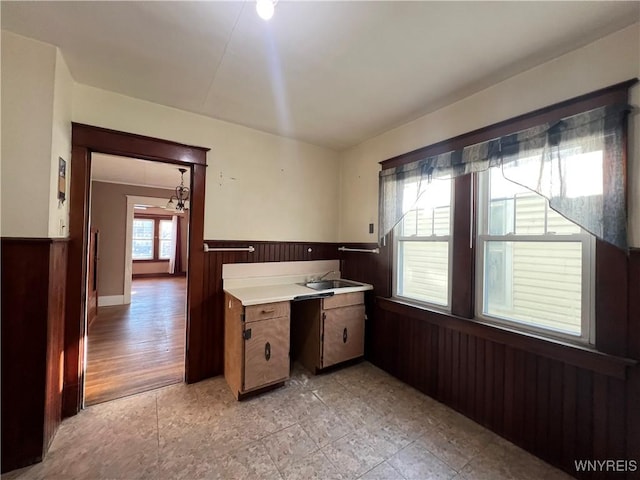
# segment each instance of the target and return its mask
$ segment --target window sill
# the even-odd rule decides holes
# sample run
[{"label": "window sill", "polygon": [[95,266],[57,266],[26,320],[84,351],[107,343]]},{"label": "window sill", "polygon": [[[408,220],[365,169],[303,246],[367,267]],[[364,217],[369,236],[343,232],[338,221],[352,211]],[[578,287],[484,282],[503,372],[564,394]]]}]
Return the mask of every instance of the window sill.
[{"label": "window sill", "polygon": [[604,375],[624,380],[626,379],[627,368],[636,365],[637,361],[630,359],[606,354],[587,346],[568,343],[518,331],[481,320],[463,318],[394,298],[376,297],[376,303],[381,309],[388,312],[394,313],[481,338],[559,361]]},{"label": "window sill", "polygon": [[134,258],[133,263],[168,263],[169,261],[169,259],[135,259]]}]

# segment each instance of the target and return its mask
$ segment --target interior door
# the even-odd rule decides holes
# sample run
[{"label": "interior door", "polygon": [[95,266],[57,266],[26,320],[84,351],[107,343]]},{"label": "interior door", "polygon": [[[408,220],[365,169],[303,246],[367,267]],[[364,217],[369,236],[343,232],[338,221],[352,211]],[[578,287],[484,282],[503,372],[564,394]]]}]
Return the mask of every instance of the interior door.
[{"label": "interior door", "polygon": [[97,316],[98,310],[98,284],[97,280],[98,274],[98,250],[99,230],[95,228],[91,228],[89,238],[88,272],[87,305],[87,320],[89,326],[92,322]]}]

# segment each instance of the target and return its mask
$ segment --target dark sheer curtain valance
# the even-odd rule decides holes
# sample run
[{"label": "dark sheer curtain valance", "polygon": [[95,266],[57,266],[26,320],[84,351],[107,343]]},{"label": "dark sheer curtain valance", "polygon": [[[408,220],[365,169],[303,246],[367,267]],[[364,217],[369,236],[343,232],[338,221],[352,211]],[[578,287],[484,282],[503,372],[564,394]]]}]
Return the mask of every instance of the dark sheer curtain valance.
[{"label": "dark sheer curtain valance", "polygon": [[[551,208],[599,238],[622,249],[627,249],[626,216],[625,139],[626,114],[632,109],[627,105],[608,105],[564,118],[559,121],[540,125],[511,134],[405,164],[381,170],[379,180],[379,231],[383,239],[416,204],[431,182],[485,170],[492,167],[500,167],[505,178],[524,186],[548,199]],[[413,192],[411,198],[406,198],[409,191]]]}]

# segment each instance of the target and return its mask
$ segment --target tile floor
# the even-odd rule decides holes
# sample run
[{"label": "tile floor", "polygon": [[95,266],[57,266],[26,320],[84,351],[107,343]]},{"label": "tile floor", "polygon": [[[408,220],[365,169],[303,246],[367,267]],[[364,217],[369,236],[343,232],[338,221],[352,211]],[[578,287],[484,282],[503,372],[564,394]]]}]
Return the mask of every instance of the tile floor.
[{"label": "tile floor", "polygon": [[443,405],[400,382],[367,362],[314,377],[298,366],[285,387],[242,402],[235,401],[223,378],[218,377],[191,385],[180,384],[90,407],[62,424],[44,462],[3,475],[2,479],[257,479],[360,479],[364,480],[441,479],[539,479],[552,480],[570,477]]}]

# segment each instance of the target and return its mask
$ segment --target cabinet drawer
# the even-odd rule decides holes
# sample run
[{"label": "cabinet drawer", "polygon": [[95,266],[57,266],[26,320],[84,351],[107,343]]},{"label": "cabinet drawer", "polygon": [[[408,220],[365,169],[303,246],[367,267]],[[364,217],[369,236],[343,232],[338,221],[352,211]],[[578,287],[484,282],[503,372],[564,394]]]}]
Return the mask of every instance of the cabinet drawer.
[{"label": "cabinet drawer", "polygon": [[289,316],[290,308],[290,302],[283,302],[271,303],[249,306],[245,307],[245,322],[251,322],[273,318]]},{"label": "cabinet drawer", "polygon": [[322,368],[364,355],[364,320],[365,310],[364,305],[354,305],[338,309],[329,310],[324,313],[323,328],[323,337]]},{"label": "cabinet drawer", "polygon": [[290,366],[289,357],[290,327],[290,321],[288,316],[253,322],[245,326],[245,332],[250,329],[252,335],[245,335],[244,354],[244,384],[243,391],[247,391],[276,382],[288,379]]},{"label": "cabinet drawer", "polygon": [[337,308],[350,305],[364,304],[364,292],[351,292],[353,293],[336,294],[330,297],[322,299],[323,303],[323,309],[328,309]]}]

